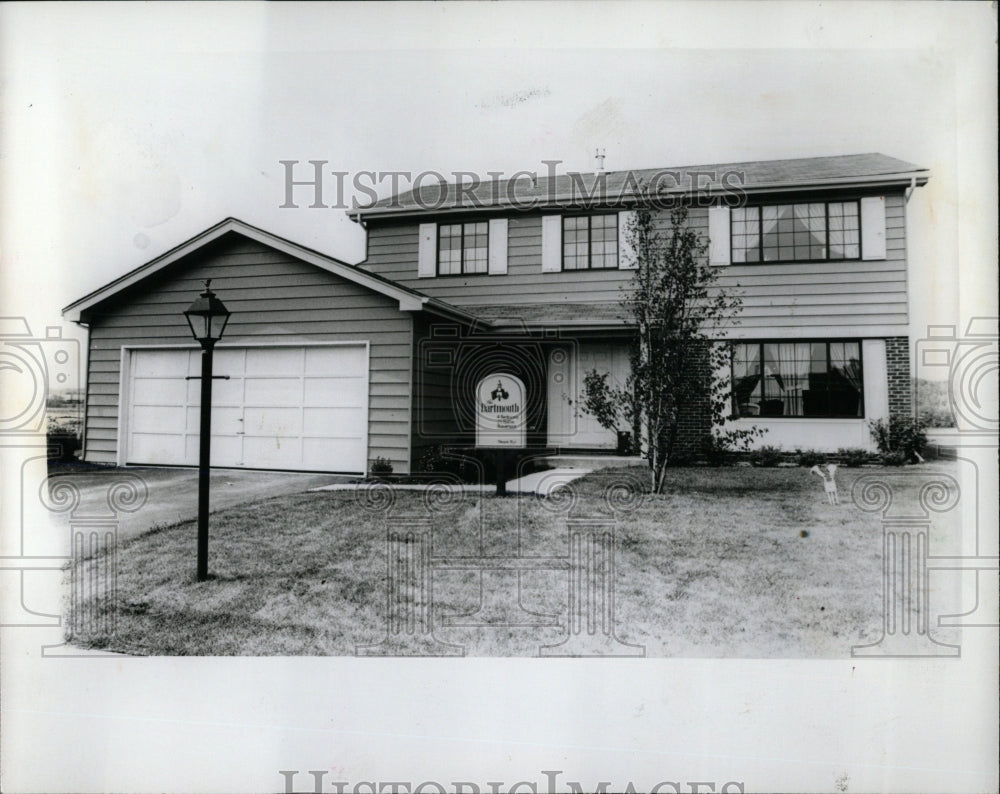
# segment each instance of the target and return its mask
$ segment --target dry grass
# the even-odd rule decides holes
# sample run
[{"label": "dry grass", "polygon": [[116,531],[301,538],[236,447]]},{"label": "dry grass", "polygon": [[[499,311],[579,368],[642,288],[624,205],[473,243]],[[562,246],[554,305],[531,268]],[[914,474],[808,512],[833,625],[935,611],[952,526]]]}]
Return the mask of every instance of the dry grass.
[{"label": "dry grass", "polygon": [[[878,515],[863,512],[850,502],[853,479],[882,470],[842,470],[839,476],[842,504],[827,505],[819,479],[802,469],[689,469],[671,470],[667,495],[643,497],[616,525],[615,633],[622,641],[643,646],[648,656],[845,657],[853,645],[871,642],[881,634],[881,527]],[[195,525],[189,522],[152,531],[119,547],[115,631],[82,633],[73,642],[135,654],[267,655],[272,654],[346,655],[386,637],[387,525],[381,516],[362,509],[351,492],[319,492],[280,497],[217,513],[212,517],[210,569],[214,578],[199,584],[194,579]],[[635,472],[597,472],[574,484],[574,499],[464,497],[430,512],[419,492],[396,492],[392,516],[429,516],[429,541],[434,558],[433,593],[434,639],[459,646],[469,655],[538,655],[540,645],[554,645],[566,636],[569,536],[566,516],[612,520],[604,495],[608,486]],[[508,559],[518,556],[556,560],[550,569],[502,572],[442,567],[440,558],[491,557]],[[444,648],[403,633],[393,652],[439,653]],[[450,625],[483,606],[484,627]],[[919,477],[900,492],[914,503]],[[504,625],[547,622],[536,615],[553,615],[558,625]],[[920,467],[926,473],[948,469],[949,463]],[[939,522],[939,534],[951,533],[954,527]],[[109,609],[103,600],[85,607]]]}]

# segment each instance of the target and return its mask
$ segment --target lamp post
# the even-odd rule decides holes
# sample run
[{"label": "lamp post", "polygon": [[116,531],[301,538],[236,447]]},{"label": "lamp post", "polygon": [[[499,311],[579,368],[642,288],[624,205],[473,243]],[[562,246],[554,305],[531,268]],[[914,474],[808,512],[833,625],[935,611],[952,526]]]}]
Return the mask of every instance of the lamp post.
[{"label": "lamp post", "polygon": [[210,289],[210,279],[205,281],[205,290],[184,313],[193,335],[201,346],[201,376],[199,479],[197,560],[197,581],[205,581],[208,576],[208,529],[211,429],[211,411],[214,346],[222,336],[231,313]]}]

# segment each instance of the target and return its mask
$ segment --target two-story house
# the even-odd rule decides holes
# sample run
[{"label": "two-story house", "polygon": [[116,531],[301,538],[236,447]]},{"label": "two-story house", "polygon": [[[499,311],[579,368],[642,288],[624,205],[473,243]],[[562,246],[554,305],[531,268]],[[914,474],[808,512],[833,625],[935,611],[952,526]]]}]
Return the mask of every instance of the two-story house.
[{"label": "two-story house", "polygon": [[[509,372],[526,385],[527,443],[541,449],[615,450],[618,438],[580,409],[584,375],[594,368],[622,384],[628,373],[629,322],[618,302],[636,264],[625,231],[631,213],[648,201],[652,184],[659,201],[688,200],[689,222],[708,238],[710,263],[719,268],[719,284],[743,297],[738,325],[718,330],[717,338],[735,341],[730,372],[736,421],[768,429],[761,443],[824,450],[870,446],[869,419],[911,413],[905,213],[910,192],[928,180],[927,170],[883,155],[871,154],[461,184],[430,184],[350,213],[367,234],[367,259],[354,267],[231,218],[65,308],[65,316],[90,328],[84,459],[117,464],[195,465],[198,445],[198,382],[198,353],[182,313],[207,280],[233,314],[216,354],[216,372],[230,377],[217,383],[213,403],[213,465],[271,469],[361,472],[377,457],[389,458],[396,472],[410,471],[425,449],[436,444],[472,445],[475,435],[475,384],[488,373]],[[695,447],[708,430],[707,407],[685,423],[686,443]]]}]

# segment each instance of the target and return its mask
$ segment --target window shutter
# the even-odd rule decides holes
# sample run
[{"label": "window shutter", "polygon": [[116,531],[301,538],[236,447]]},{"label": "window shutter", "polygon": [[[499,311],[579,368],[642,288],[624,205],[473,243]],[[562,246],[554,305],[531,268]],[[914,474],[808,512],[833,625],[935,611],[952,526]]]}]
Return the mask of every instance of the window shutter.
[{"label": "window shutter", "polygon": [[885,203],[883,196],[861,198],[861,242],[862,258],[866,260],[886,258]]},{"label": "window shutter", "polygon": [[631,243],[630,232],[629,228],[636,215],[635,211],[622,211],[618,213],[618,263],[619,269],[636,269],[637,263],[634,250]]},{"label": "window shutter", "polygon": [[730,208],[723,206],[714,206],[708,208],[709,218],[709,236],[710,240],[709,253],[709,263],[714,266],[728,266],[731,262],[730,219]]},{"label": "window shutter", "polygon": [[437,223],[421,223],[419,229],[418,266],[418,278],[435,277],[437,268]]},{"label": "window shutter", "polygon": [[507,273],[508,240],[508,220],[504,218],[489,220],[489,250],[488,273],[492,275],[503,275]]},{"label": "window shutter", "polygon": [[562,217],[558,215],[543,215],[542,220],[542,272],[560,272],[562,268]]}]

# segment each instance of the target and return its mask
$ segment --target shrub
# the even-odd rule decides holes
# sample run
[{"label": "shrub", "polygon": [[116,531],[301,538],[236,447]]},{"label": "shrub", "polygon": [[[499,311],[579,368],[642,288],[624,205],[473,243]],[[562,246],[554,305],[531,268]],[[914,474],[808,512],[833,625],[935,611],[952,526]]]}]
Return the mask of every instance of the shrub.
[{"label": "shrub", "polygon": [[458,478],[461,482],[473,484],[478,483],[484,476],[487,469],[492,470],[493,465],[492,456],[476,455],[476,450],[462,449],[454,449],[437,445],[425,448],[416,462],[416,472],[427,474],[450,474]]},{"label": "shrub", "polygon": [[904,417],[893,416],[887,421],[883,419],[873,420],[869,422],[870,431],[880,453],[884,456],[890,453],[901,453],[904,458],[904,462],[914,460],[916,456],[924,451],[927,441],[925,426],[921,420]]},{"label": "shrub", "polygon": [[47,444],[50,448],[49,457],[60,462],[71,462],[75,460],[75,454],[82,446],[80,438],[76,430],[72,426],[55,423],[50,423],[47,429]]},{"label": "shrub", "polygon": [[379,456],[372,462],[370,470],[371,474],[376,475],[387,475],[393,473],[393,467],[389,459]]},{"label": "shrub", "polygon": [[838,450],[837,454],[843,465],[852,468],[860,467],[869,461],[872,458],[869,452],[861,448],[842,448]]},{"label": "shrub", "polygon": [[902,451],[891,451],[881,455],[881,461],[883,465],[890,466],[901,466],[906,464],[910,458]]},{"label": "shrub", "polygon": [[749,457],[752,465],[760,467],[776,467],[778,463],[782,460],[782,453],[779,447],[769,445],[765,445],[758,449],[751,452]]},{"label": "shrub", "polygon": [[705,439],[703,446],[703,452],[706,462],[712,466],[721,466],[731,462],[733,455],[729,444],[728,439],[711,434]]},{"label": "shrub", "polygon": [[950,409],[933,408],[921,411],[919,417],[920,421],[925,427],[936,428],[953,428],[956,424]]},{"label": "shrub", "polygon": [[815,450],[806,450],[804,451],[799,451],[796,457],[796,464],[802,467],[809,468],[825,461],[827,456]]},{"label": "shrub", "polygon": [[417,461],[417,471],[427,473],[436,473],[451,472],[456,468],[455,461],[445,456],[443,449],[440,445],[435,445],[424,449]]}]

